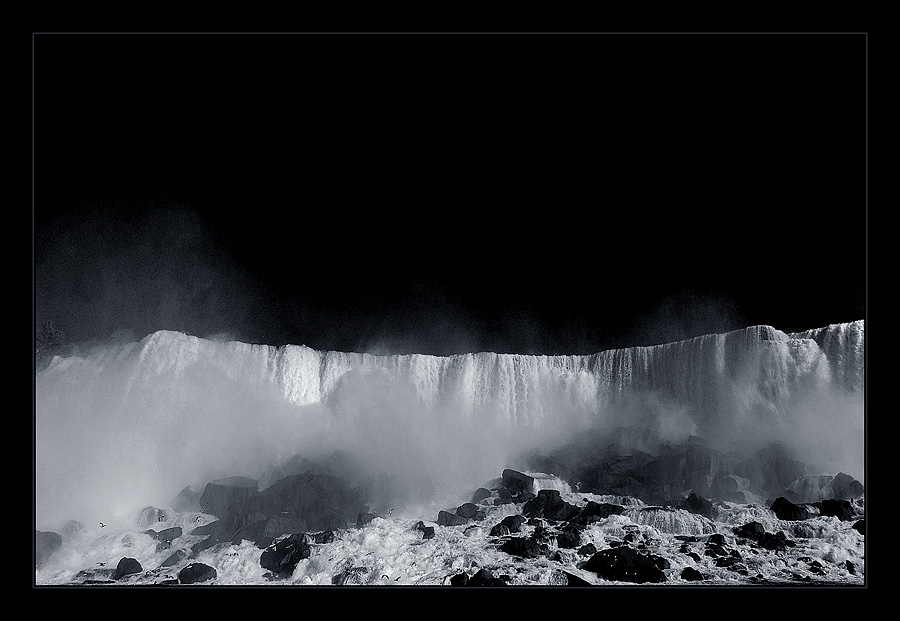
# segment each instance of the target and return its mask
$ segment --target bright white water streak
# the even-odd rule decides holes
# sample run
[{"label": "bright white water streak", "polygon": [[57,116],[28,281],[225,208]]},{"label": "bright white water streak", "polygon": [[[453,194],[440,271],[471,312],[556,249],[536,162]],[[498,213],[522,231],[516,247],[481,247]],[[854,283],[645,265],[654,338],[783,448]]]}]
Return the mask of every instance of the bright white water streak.
[{"label": "bright white water streak", "polygon": [[520,450],[564,443],[583,430],[635,424],[663,440],[679,440],[692,433],[723,444],[739,440],[747,446],[776,438],[810,451],[831,452],[849,461],[834,466],[861,480],[864,361],[864,321],[791,334],[764,325],[655,346],[610,350],[591,355],[548,356],[478,353],[442,357],[427,355],[377,355],[213,341],[170,331],[156,332],[136,343],[112,346],[81,357],[57,358],[36,377],[36,506],[39,526],[51,529],[70,517],[111,521],[147,504],[166,505],[183,486],[238,474],[263,479],[270,464],[300,453],[346,449],[363,458],[369,466],[404,476],[428,476],[437,482],[470,485],[496,476]]}]

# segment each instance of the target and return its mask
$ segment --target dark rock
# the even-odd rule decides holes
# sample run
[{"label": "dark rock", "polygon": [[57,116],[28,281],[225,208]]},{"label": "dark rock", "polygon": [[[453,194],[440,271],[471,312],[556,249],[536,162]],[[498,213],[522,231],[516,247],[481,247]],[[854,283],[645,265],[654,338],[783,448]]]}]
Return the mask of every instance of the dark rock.
[{"label": "dark rock", "polygon": [[230,540],[222,539],[215,535],[211,535],[203,540],[192,545],[190,557],[194,558],[198,557],[201,552],[211,548],[228,546],[232,545]]},{"label": "dark rock", "polygon": [[789,452],[785,444],[775,443],[760,450],[735,466],[734,474],[748,478],[752,484],[770,494],[780,493],[787,488],[795,480],[810,474],[809,470],[805,464],[789,456]]},{"label": "dark rock", "polygon": [[573,549],[579,546],[580,542],[580,538],[579,534],[570,532],[563,532],[557,535],[557,543],[558,547],[568,549]]},{"label": "dark rock", "polygon": [[279,541],[273,546],[263,551],[260,558],[260,566],[271,571],[279,577],[287,577],[292,574],[298,562],[310,556],[311,548],[305,540],[304,534],[298,533]]},{"label": "dark rock", "polygon": [[833,478],[832,485],[833,495],[835,499],[845,500],[849,500],[860,497],[864,495],[864,486],[852,477],[843,473],[839,473]]},{"label": "dark rock", "polygon": [[232,536],[230,540],[233,544],[238,545],[244,540],[252,541],[256,544],[264,540],[303,531],[306,523],[305,520],[299,520],[286,516],[280,516],[269,519],[261,520],[240,528]]},{"label": "dark rock", "polygon": [[141,564],[135,559],[130,557],[123,557],[118,563],[113,574],[112,578],[117,581],[128,575],[139,573],[143,571]]},{"label": "dark rock", "polygon": [[155,538],[164,544],[168,545],[177,538],[182,536],[183,532],[181,527],[175,526],[158,531]]},{"label": "dark rock", "polygon": [[577,553],[581,556],[591,556],[597,552],[596,546],[592,542],[584,545],[579,548]]},{"label": "dark rock", "polygon": [[527,519],[525,517],[519,514],[507,516],[501,520],[500,524],[506,525],[509,529],[510,533],[517,533],[521,532],[521,528]]},{"label": "dark rock", "polygon": [[704,553],[705,556],[714,557],[726,556],[729,554],[727,549],[720,545],[716,544],[707,543]]},{"label": "dark rock", "polygon": [[[607,453],[600,460],[578,468],[572,475],[573,479],[581,482],[581,490],[601,494],[638,497],[648,503],[662,503],[671,499],[671,493],[668,485],[651,477],[640,474],[642,467],[654,459],[651,454],[636,450],[610,446]],[[615,454],[615,451],[626,450],[626,454]]]},{"label": "dark rock", "polygon": [[510,497],[498,497],[493,500],[493,506],[500,506],[506,504],[515,504],[515,501]]},{"label": "dark rock", "polygon": [[865,535],[865,518],[857,521],[853,524],[852,528],[858,531],[860,534]]},{"label": "dark rock", "polygon": [[718,511],[711,501],[695,493],[691,493],[679,506],[679,507],[688,511],[691,513],[700,515],[708,518],[714,521],[718,516]]},{"label": "dark rock", "polygon": [[498,548],[508,554],[526,558],[535,558],[542,555],[542,549],[538,541],[530,537],[515,537],[509,539]]},{"label": "dark rock", "polygon": [[497,523],[490,531],[489,535],[493,537],[499,537],[508,536],[511,532],[508,526],[502,523]]},{"label": "dark rock", "polygon": [[238,516],[246,513],[246,506],[249,499],[258,493],[258,481],[247,477],[235,476],[212,481],[207,484],[200,498],[201,510],[205,513],[213,515],[225,521],[233,515]]},{"label": "dark rock", "polygon": [[214,521],[209,523],[192,529],[189,534],[198,536],[207,535],[215,536],[218,538],[224,535],[225,525],[223,521],[219,520]]},{"label": "dark rock", "polygon": [[565,586],[594,586],[593,584],[587,581],[582,578],[572,574],[568,572],[562,571],[567,581]]},{"label": "dark rock", "polygon": [[739,527],[734,528],[734,531],[737,536],[748,539],[757,540],[765,534],[765,530],[763,525],[755,520]]},{"label": "dark rock", "polygon": [[821,500],[820,507],[820,515],[825,516],[832,516],[837,517],[842,521],[848,521],[852,519],[855,514],[852,504],[848,500],[834,499]]},{"label": "dark rock", "polygon": [[430,539],[435,536],[435,532],[434,527],[430,526],[426,526],[423,521],[418,521],[414,529],[421,531],[423,534],[423,539]]},{"label": "dark rock", "polygon": [[604,519],[615,514],[622,514],[624,511],[624,507],[620,505],[608,503],[597,503],[593,501],[589,501],[586,506],[581,509],[578,515],[574,518],[577,523],[586,524],[597,519]]},{"label": "dark rock", "polygon": [[774,550],[784,550],[788,547],[796,544],[788,539],[782,530],[777,533],[765,533],[757,539],[758,544],[765,549]]},{"label": "dark rock", "polygon": [[183,549],[179,549],[174,552],[161,563],[160,567],[169,567],[177,565],[183,560],[187,557],[187,553]]},{"label": "dark rock", "polygon": [[704,577],[699,571],[689,566],[685,567],[681,574],[681,578],[684,580],[693,581],[700,581],[704,579]]},{"label": "dark rock", "polygon": [[502,483],[505,488],[517,490],[515,493],[528,492],[533,492],[534,478],[523,473],[510,469],[505,469],[502,473]]},{"label": "dark rock", "polygon": [[726,540],[724,536],[720,533],[712,533],[707,539],[707,543],[709,544],[722,545],[726,545]]},{"label": "dark rock", "polygon": [[314,534],[314,542],[318,544],[326,544],[334,542],[334,532],[330,530],[326,530]]},{"label": "dark rock", "polygon": [[612,581],[620,581],[638,583],[657,583],[664,582],[666,578],[652,558],[628,547],[624,546],[598,552],[585,562],[583,569],[594,572],[602,579]]},{"label": "dark rock", "polygon": [[455,575],[451,577],[450,582],[451,586],[467,586],[469,579],[468,575],[464,573],[460,573]]},{"label": "dark rock", "polygon": [[502,586],[506,586],[506,582],[502,579],[494,576],[490,570],[483,568],[470,578],[469,578],[466,586],[475,587],[488,586],[486,587]]},{"label": "dark rock", "polygon": [[359,514],[367,511],[357,490],[353,489],[342,479],[332,476],[308,472],[303,474],[291,475],[280,479],[264,490],[250,497],[247,502],[247,512],[238,526],[243,526],[257,520],[261,517],[270,519],[284,516],[295,520],[296,524],[304,526],[299,530],[310,531],[335,530],[344,528],[358,520]]},{"label": "dark rock", "polygon": [[98,567],[79,571],[75,576],[75,579],[88,583],[114,583],[113,576],[115,574],[116,568],[110,567]]},{"label": "dark rock", "polygon": [[522,491],[514,497],[515,503],[523,503],[528,501],[536,497],[536,495],[529,491]]},{"label": "dark rock", "polygon": [[356,527],[361,528],[371,522],[376,516],[372,513],[362,512],[357,515]]},{"label": "dark rock", "polygon": [[457,515],[441,510],[438,515],[437,522],[439,526],[454,526],[467,524],[467,519]]},{"label": "dark rock", "polygon": [[650,555],[651,559],[658,568],[662,570],[669,569],[672,567],[669,561],[663,557],[658,556],[654,555]]},{"label": "dark rock", "polygon": [[211,580],[217,578],[217,573],[216,569],[203,563],[191,563],[179,571],[178,575],[178,579],[181,584],[192,584]]},{"label": "dark rock", "polygon": [[478,488],[474,493],[472,498],[472,502],[477,503],[481,501],[491,497],[492,493],[491,491],[485,488]]},{"label": "dark rock", "polygon": [[347,567],[345,570],[336,574],[332,578],[332,584],[340,586],[351,584],[359,585],[363,583],[364,577],[368,572],[369,570],[364,567]]},{"label": "dark rock", "polygon": [[845,567],[848,572],[852,575],[856,575],[856,567],[854,563],[849,560],[845,560]]},{"label": "dark rock", "polygon": [[[716,490],[710,487],[709,481],[721,473],[733,472],[735,460],[703,443],[697,442],[689,442],[680,445],[667,447],[668,452],[659,455],[643,465],[633,470],[633,474],[640,480],[654,482],[662,491],[691,489],[700,495],[712,495],[718,497]],[[680,501],[680,497],[666,493],[667,498],[654,500],[653,503],[659,503],[663,500]]]},{"label": "dark rock", "polygon": [[538,493],[536,497],[526,502],[522,509],[523,515],[527,517],[541,517],[548,519],[562,521],[571,519],[578,515],[581,511],[579,508],[564,501],[560,497],[560,492],[557,490],[541,489]]},{"label": "dark rock", "polygon": [[730,568],[740,561],[733,557],[728,556],[726,557],[720,557],[716,559],[715,565],[718,567]]},{"label": "dark rock", "polygon": [[473,503],[465,503],[456,508],[456,515],[468,519],[474,518],[479,511],[478,506]]},{"label": "dark rock", "polygon": [[797,521],[809,519],[813,515],[805,506],[795,504],[782,496],[778,496],[769,508],[777,515],[778,519],[789,521]]},{"label": "dark rock", "polygon": [[62,536],[58,533],[46,531],[41,531],[35,530],[35,567],[39,567],[45,563],[62,545]]}]

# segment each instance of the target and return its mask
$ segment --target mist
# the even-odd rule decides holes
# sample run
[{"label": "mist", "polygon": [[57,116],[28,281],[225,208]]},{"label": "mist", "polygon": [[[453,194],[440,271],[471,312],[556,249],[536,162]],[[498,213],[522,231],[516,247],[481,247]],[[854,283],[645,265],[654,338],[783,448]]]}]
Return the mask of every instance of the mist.
[{"label": "mist", "polygon": [[570,461],[592,454],[614,440],[650,454],[698,435],[719,451],[746,455],[776,442],[786,447],[790,455],[828,474],[845,473],[864,480],[864,405],[862,393],[842,380],[813,340],[780,338],[775,330],[746,330],[722,335],[709,335],[663,346],[613,350],[592,356],[540,356],[481,353],[443,357],[424,355],[379,355],[319,351],[299,346],[274,347],[229,340],[226,334],[210,340],[170,331],[56,358],[36,376],[36,527],[52,530],[68,520],[128,524],[144,506],[166,507],[186,485],[201,487],[217,477],[246,476],[259,480],[261,489],[274,482],[281,467],[297,457],[327,465],[336,453],[349,455],[358,466],[341,472],[354,486],[384,475],[392,481],[385,497],[369,499],[375,505],[393,502],[465,501],[465,496],[509,467],[526,469],[528,453],[568,450]]}]

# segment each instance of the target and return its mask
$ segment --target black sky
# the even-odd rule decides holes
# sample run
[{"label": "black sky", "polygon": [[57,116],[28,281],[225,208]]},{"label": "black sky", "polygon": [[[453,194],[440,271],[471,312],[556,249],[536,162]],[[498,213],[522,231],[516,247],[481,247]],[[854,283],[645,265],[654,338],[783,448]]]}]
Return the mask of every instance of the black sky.
[{"label": "black sky", "polygon": [[161,328],[272,344],[303,343],[320,349],[443,354],[484,350],[535,353],[589,353],[612,347],[650,344],[762,323],[790,332],[865,318],[866,232],[866,39],[864,35],[253,35],[34,35],[34,124],[35,320],[52,320],[72,342],[106,338],[119,329],[139,337]]}]

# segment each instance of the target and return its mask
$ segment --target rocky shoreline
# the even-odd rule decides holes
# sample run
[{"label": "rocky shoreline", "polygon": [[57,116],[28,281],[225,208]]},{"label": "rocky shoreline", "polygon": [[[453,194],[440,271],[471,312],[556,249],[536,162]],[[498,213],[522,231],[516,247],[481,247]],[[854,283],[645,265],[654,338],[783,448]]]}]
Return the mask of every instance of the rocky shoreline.
[{"label": "rocky shoreline", "polygon": [[[861,493],[852,499],[830,498],[798,504],[783,496],[757,509],[769,516],[768,525],[755,519],[725,527],[721,514],[735,508],[734,502],[710,499],[694,492],[666,505],[650,505],[623,495],[623,503],[591,501],[589,494],[563,496],[559,489],[541,489],[542,481],[519,470],[505,469],[497,480],[475,490],[468,502],[438,511],[432,524],[419,520],[406,527],[407,535],[423,543],[450,536],[444,533],[482,536],[485,547],[508,559],[494,567],[474,565],[447,575],[441,584],[470,587],[520,585],[523,562],[555,568],[550,583],[571,586],[607,584],[663,584],[834,585],[864,584],[864,559],[814,558],[802,551],[823,527],[815,521],[826,520],[828,527],[865,540],[865,519],[861,487],[834,476],[842,490],[850,486]],[[199,496],[186,487],[174,504],[181,509],[198,509],[215,520],[190,528],[175,526],[140,531],[156,541],[156,554],[168,553],[164,561],[148,570],[136,558],[122,557],[114,567],[101,566],[81,570],[66,585],[171,585],[220,584],[217,568],[197,558],[206,551],[222,555],[250,541],[258,551],[258,562],[268,582],[289,582],[299,562],[321,553],[356,531],[370,529],[389,516],[372,512],[359,490],[337,476],[310,471],[284,476],[260,492],[257,481],[242,476],[210,481]],[[370,568],[348,565],[333,573],[331,585],[380,584]],[[46,563],[63,543],[61,534],[36,531],[36,566]],[[140,514],[139,525],[167,525],[179,514],[178,510],[148,507]],[[644,524],[686,523],[693,520],[697,534],[678,534],[679,527],[649,527]],[[779,567],[777,578],[772,576],[771,567]],[[80,525],[71,523],[68,530],[78,530]],[[607,533],[597,539],[597,528]],[[602,541],[602,550],[592,540]]]}]

